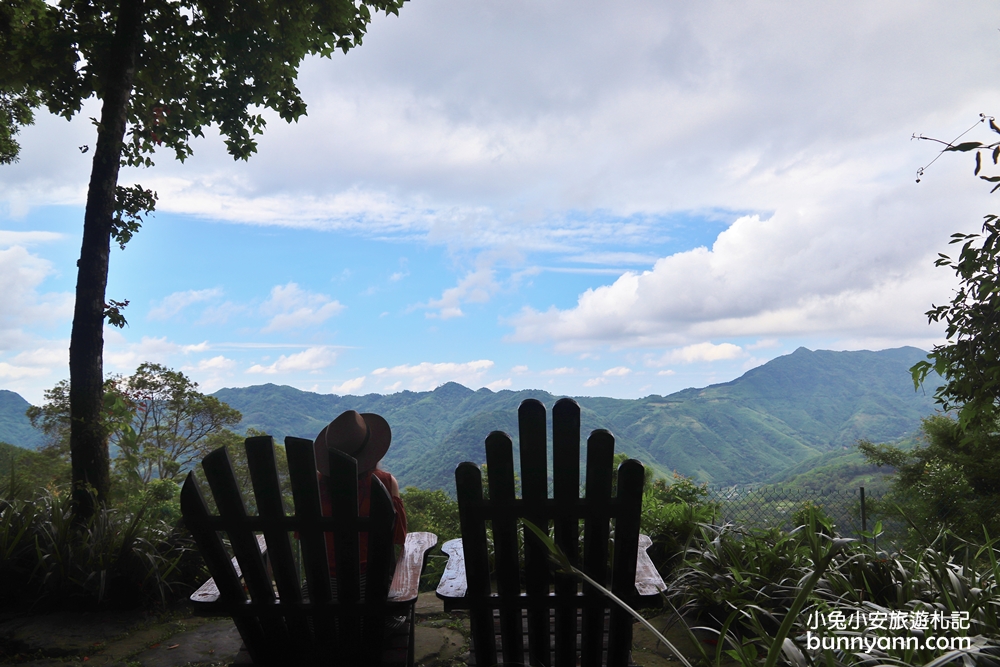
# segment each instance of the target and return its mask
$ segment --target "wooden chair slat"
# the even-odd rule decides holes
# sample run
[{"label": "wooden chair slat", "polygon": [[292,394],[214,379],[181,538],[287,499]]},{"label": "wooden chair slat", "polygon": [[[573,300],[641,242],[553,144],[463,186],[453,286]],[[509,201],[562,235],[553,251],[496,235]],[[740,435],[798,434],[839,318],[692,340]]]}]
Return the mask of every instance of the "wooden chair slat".
[{"label": "wooden chair slat", "polygon": [[[329,451],[329,477],[326,481],[332,509],[331,515],[353,520],[358,516],[358,473],[356,460],[332,447]],[[359,555],[359,534],[355,531],[334,531],[334,560],[336,564],[336,599],[339,604],[351,604],[361,601]],[[355,616],[337,618],[336,627],[339,647],[338,652],[346,664],[360,664],[366,648],[355,639],[361,636],[361,619]]]},{"label": "wooden chair slat", "polygon": [[[245,444],[248,465],[259,515],[269,519],[285,519],[285,508],[281,490],[273,438],[269,436],[259,436],[246,439]],[[288,531],[277,525],[264,531],[268,557],[280,598],[287,603],[300,603],[302,598],[297,568]],[[310,643],[309,631],[304,617],[295,616],[285,619],[292,645],[305,646]]]},{"label": "wooden chair slat", "polygon": [[[287,437],[285,443],[296,517],[307,519],[321,517],[322,513],[313,441],[299,438]],[[329,604],[332,600],[328,557],[324,532],[310,528],[304,528],[299,531],[300,548],[309,601],[316,604]],[[338,647],[335,624],[332,618],[315,618],[313,631],[316,642],[326,651],[336,651]]]},{"label": "wooden chair slat", "polygon": [[[365,601],[371,603],[387,600],[393,560],[393,549],[392,542],[395,513],[390,495],[382,483],[376,476],[372,475],[370,481],[370,505],[369,516],[371,521],[368,533]],[[369,616],[364,617],[361,646],[365,648],[364,657],[366,664],[370,664],[375,657],[375,652],[380,652],[385,626],[385,617],[381,615]]]},{"label": "wooden chair slat", "polygon": [[[528,506],[524,516],[542,531],[549,533],[549,521],[541,507],[548,498],[546,412],[543,404],[534,398],[522,402],[518,410],[520,459],[522,483],[522,495]],[[529,529],[523,528],[525,558],[525,592],[529,598],[547,598],[549,593],[548,550]],[[530,661],[535,664],[550,665],[551,661],[549,646],[549,612],[531,609],[527,614],[528,645],[531,649]]]},{"label": "wooden chair slat", "polygon": [[[584,543],[583,570],[596,581],[604,585],[608,584],[608,546],[611,512],[612,472],[614,453],[614,436],[604,429],[594,431],[589,438],[587,446],[586,495],[588,510],[584,523]],[[601,664],[605,614],[603,609],[588,608],[583,611],[581,638],[582,663],[584,667],[597,667]],[[583,584],[584,594],[590,597],[598,597],[604,595],[591,585]]]},{"label": "wooden chair slat", "polygon": [[[328,482],[332,511],[332,515],[353,519],[359,515],[357,483],[358,479],[357,462],[351,457],[331,448],[329,455],[330,478]],[[335,556],[337,579],[338,600],[342,602],[356,602],[360,600],[359,567],[359,546],[358,533],[353,531],[343,531],[335,534]]]},{"label": "wooden chair slat", "polygon": [[[456,489],[459,505],[459,515],[468,585],[466,595],[474,600],[481,600],[491,596],[489,565],[485,522],[478,518],[476,511],[483,503],[483,491],[481,471],[477,464],[463,463],[456,468]],[[476,660],[481,665],[492,664],[496,657],[496,649],[492,610],[481,607],[470,609],[470,622]]]},{"label": "wooden chair slat", "polygon": [[[574,400],[565,398],[558,400],[553,409],[553,494],[557,502],[576,501],[579,497],[580,476],[579,469],[580,407]],[[557,610],[555,617],[555,667],[572,667],[576,665],[576,614],[568,610]],[[555,542],[574,565],[578,564],[579,521],[573,518],[555,520]],[[575,595],[578,585],[577,580],[569,574],[560,573],[555,575],[555,593],[560,596]]]},{"label": "wooden chair slat", "polygon": [[[638,460],[630,459],[623,462],[618,469],[618,493],[619,509],[615,524],[615,554],[612,576],[612,592],[626,602],[636,604],[635,580],[642,499],[645,471],[643,466]],[[629,614],[616,606],[611,611],[608,645],[609,663],[624,664],[631,649],[631,618]]]},{"label": "wooden chair slat", "polygon": [[[498,593],[502,597],[516,597],[520,595],[519,563],[516,518],[512,515],[495,518],[492,524]],[[511,504],[515,497],[512,441],[506,433],[495,431],[486,438],[486,457],[489,470],[488,480],[491,504],[500,507]],[[502,628],[502,648],[506,662],[513,659],[507,656],[517,656],[516,661],[523,655],[523,645],[521,633],[521,614],[519,610],[501,610],[500,621]]]},{"label": "wooden chair slat", "polygon": [[[245,444],[249,469],[259,516],[269,518],[285,518],[285,508],[281,493],[274,443],[272,436],[260,436],[247,439]],[[287,531],[277,527],[264,532],[268,547],[268,554],[281,599],[290,602],[301,602],[301,594],[291,542]]]}]

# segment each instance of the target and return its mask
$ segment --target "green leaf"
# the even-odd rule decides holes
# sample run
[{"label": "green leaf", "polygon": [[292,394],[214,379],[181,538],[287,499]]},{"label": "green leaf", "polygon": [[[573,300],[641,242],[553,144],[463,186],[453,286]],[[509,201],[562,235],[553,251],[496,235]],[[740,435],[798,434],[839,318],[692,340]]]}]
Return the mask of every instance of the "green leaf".
[{"label": "green leaf", "polygon": [[121,311],[130,304],[128,300],[120,301],[110,300],[110,304],[104,304],[104,316],[113,327],[122,328],[127,325],[127,321]]},{"label": "green leaf", "polygon": [[981,142],[965,142],[957,145],[950,145],[943,150],[947,152],[949,151],[967,152],[984,146]]}]

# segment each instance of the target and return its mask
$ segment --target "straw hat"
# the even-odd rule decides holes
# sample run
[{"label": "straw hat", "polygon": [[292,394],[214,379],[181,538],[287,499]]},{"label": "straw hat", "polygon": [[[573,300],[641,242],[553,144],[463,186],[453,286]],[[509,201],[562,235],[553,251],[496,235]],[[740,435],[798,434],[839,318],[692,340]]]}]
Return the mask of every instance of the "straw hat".
[{"label": "straw hat", "polygon": [[325,475],[329,475],[329,463],[328,448],[336,449],[356,459],[359,474],[374,469],[389,448],[391,440],[391,430],[385,419],[379,415],[372,413],[360,414],[352,409],[341,414],[323,429],[317,436],[314,442],[315,456],[318,470]]}]

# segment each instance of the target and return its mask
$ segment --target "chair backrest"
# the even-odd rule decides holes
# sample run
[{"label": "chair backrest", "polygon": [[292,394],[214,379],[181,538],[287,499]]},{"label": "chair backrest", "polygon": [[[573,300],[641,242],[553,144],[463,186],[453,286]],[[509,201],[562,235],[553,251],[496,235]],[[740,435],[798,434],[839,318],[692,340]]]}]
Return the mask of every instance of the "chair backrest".
[{"label": "chair backrest", "polygon": [[[213,611],[232,616],[255,663],[288,664],[290,659],[309,660],[320,654],[327,663],[379,665],[383,646],[383,618],[401,614],[400,604],[386,601],[393,564],[392,536],[395,516],[390,495],[374,474],[371,478],[371,507],[369,517],[359,517],[357,464],[354,459],[331,449],[329,483],[332,516],[323,515],[312,440],[286,438],[286,449],[295,513],[288,516],[282,497],[273,439],[269,436],[247,438],[246,453],[258,514],[249,515],[226,448],[216,449],[205,458],[202,465],[219,513],[212,516],[193,472],[188,475],[181,492],[181,511],[220,593]],[[360,589],[359,535],[362,531],[368,534],[366,588],[363,600]],[[336,600],[332,592],[325,533],[333,533],[336,567]],[[304,598],[292,534],[298,532],[302,567],[308,587],[308,602]],[[226,533],[240,570],[235,569],[220,533]],[[256,535],[264,536],[273,583]]]},{"label": "chair backrest", "polygon": [[[628,603],[636,598],[635,577],[644,476],[642,463],[626,460],[618,469],[617,495],[612,497],[614,438],[607,430],[595,430],[588,439],[585,495],[580,498],[580,407],[573,399],[562,399],[552,408],[552,432],[553,495],[549,498],[545,408],[538,400],[525,400],[518,410],[522,497],[516,498],[512,440],[506,433],[492,432],[486,440],[486,460],[488,468],[488,498],[484,496],[480,466],[462,462],[455,472],[468,588],[465,596],[470,609],[476,665],[509,664],[577,665],[577,633],[583,665],[626,665],[631,647],[631,618],[598,590],[562,572],[551,577],[547,550],[528,528],[523,528],[524,566],[520,568],[518,549],[518,520],[527,519],[546,532],[554,525],[554,541],[576,566]],[[486,522],[492,525],[497,593],[492,593]],[[526,661],[521,613],[527,609],[528,656]],[[500,647],[496,645],[493,609],[499,609]],[[614,523],[613,550],[608,550],[612,519]],[[582,555],[578,530],[583,520]],[[554,631],[554,661],[549,642]],[[550,631],[550,610],[554,610],[554,626]],[[607,609],[611,620],[605,624]]]}]

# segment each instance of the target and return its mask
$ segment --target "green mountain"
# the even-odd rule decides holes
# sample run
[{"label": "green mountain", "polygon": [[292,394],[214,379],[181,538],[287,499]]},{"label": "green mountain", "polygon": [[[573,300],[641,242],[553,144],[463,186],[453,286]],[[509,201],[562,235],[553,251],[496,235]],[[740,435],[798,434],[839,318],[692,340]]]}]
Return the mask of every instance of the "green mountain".
[{"label": "green mountain", "polygon": [[0,442],[7,442],[28,449],[36,449],[44,443],[44,437],[41,431],[33,427],[25,414],[30,405],[23,397],[12,391],[0,389]]},{"label": "green mountain", "polygon": [[[895,440],[918,429],[920,418],[934,411],[932,391],[914,392],[908,369],[927,354],[913,347],[873,352],[837,352],[800,349],[754,369],[732,382],[635,400],[579,397],[584,435],[596,428],[609,428],[616,436],[619,449],[665,473],[672,470],[715,484],[761,482],[812,457],[851,448],[859,437],[877,441]],[[454,467],[462,461],[484,462],[483,441],[491,430],[502,430],[516,436],[516,409],[523,399],[538,398],[550,409],[558,397],[539,390],[511,391],[471,390],[453,382],[429,392],[404,392],[388,395],[343,396],[314,394],[285,386],[268,385],[220,390],[213,395],[243,412],[242,428],[253,427],[272,434],[280,441],[287,435],[312,438],[335,416],[346,409],[380,413],[393,427],[393,444],[384,460],[384,466],[395,474],[403,486],[452,489]]]}]

